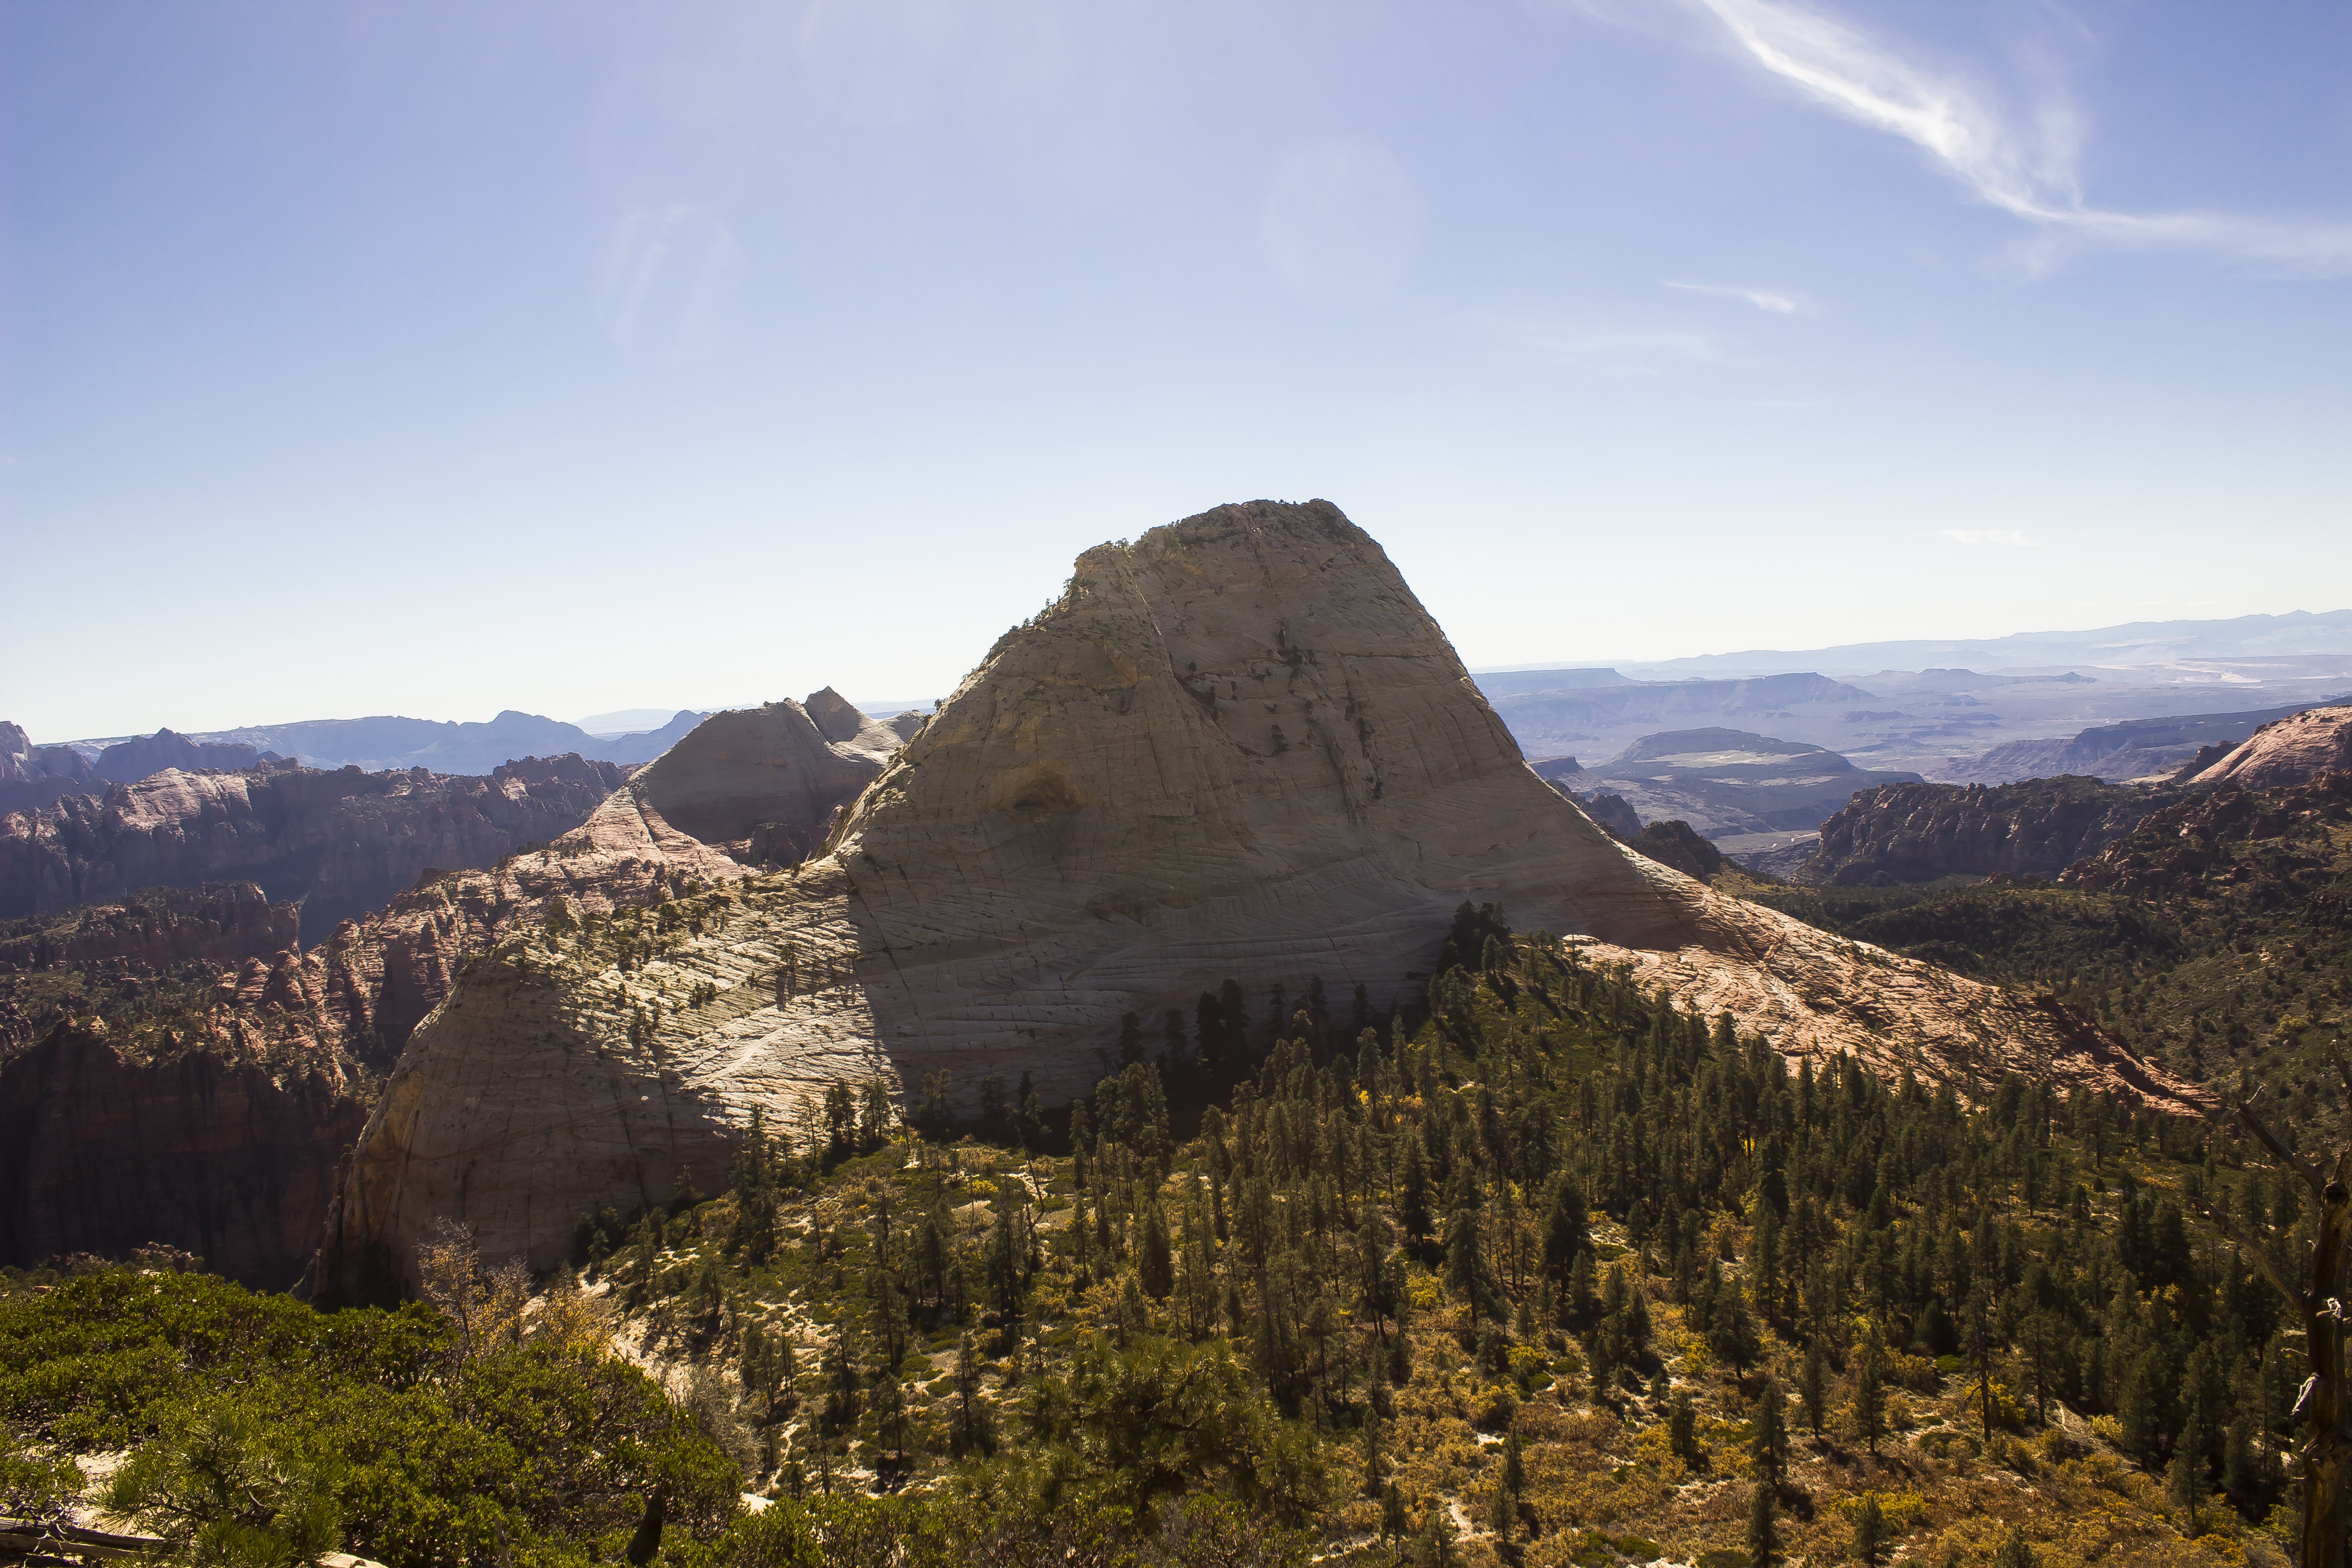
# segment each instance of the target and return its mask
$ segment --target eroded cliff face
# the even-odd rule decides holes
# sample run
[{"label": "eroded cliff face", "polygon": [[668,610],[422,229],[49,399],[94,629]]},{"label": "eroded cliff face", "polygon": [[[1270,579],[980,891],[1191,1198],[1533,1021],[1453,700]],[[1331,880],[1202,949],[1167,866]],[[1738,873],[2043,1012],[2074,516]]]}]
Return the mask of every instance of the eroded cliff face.
[{"label": "eroded cliff face", "polygon": [[[761,826],[807,844],[881,767],[898,739],[835,698],[847,741],[831,741],[798,703],[720,716],[609,796],[571,832],[484,868],[436,874],[307,951],[298,940],[299,910],[249,884],[160,890],[0,926],[0,1204],[18,1220],[0,1226],[0,1260],[26,1264],[64,1250],[119,1253],[150,1241],[187,1248],[253,1285],[289,1286],[318,1247],[337,1158],[362,1127],[373,1086],[418,1022],[442,1002],[468,960],[516,928],[579,930],[618,910],[675,899],[744,875],[734,857],[673,826],[662,805],[734,837]],[[782,781],[749,815],[728,815],[749,797],[744,780]]]},{"label": "eroded cliff face", "polygon": [[2125,834],[2167,796],[2149,789],[2069,776],[2000,785],[1915,784],[1888,785],[1860,794],[1822,826],[1820,852],[1791,879],[1811,885],[1848,887],[1931,881],[1945,876],[2036,875],[2054,878],[2069,865]]},{"label": "eroded cliff face", "polygon": [[304,900],[304,925],[315,941],[344,918],[368,913],[430,870],[488,866],[526,843],[550,841],[581,824],[624,778],[614,765],[568,757],[512,762],[483,778],[434,774],[421,769],[375,773],[272,766],[237,773],[166,771],[135,784],[112,785],[103,796],[68,795],[36,810],[0,816],[0,919],[48,913],[156,886],[188,887],[230,879],[253,880],[275,900]]},{"label": "eroded cliff face", "polygon": [[35,746],[20,725],[0,721],[0,813],[38,808],[61,795],[103,786],[89,761],[68,746]]},{"label": "eroded cliff face", "polygon": [[125,1059],[100,1030],[62,1026],[0,1068],[0,1258],[20,1265],[78,1251],[117,1257],[156,1241],[198,1254],[210,1268],[258,1289],[293,1287],[310,1264],[335,1178],[339,1152],[360,1133],[366,1110],[333,1073],[277,1072],[261,1063],[191,1051],[162,1064]]},{"label": "eroded cliff face", "polygon": [[[473,1222],[487,1251],[553,1265],[584,1209],[665,1201],[681,1170],[709,1187],[754,1110],[782,1124],[833,1083],[877,1075],[910,1086],[944,1070],[967,1111],[985,1074],[1029,1075],[1050,1104],[1088,1089],[1122,1012],[1155,1018],[1234,978],[1250,989],[1367,986],[1376,1005],[1416,992],[1460,901],[1503,901],[1515,925],[1573,937],[1708,1005],[1727,1007],[1792,1056],[1853,1049],[1886,1069],[1965,1082],[2007,1064],[2047,1063],[2062,1083],[2108,1081],[2054,1018],[1990,988],[1849,943],[1709,889],[1624,848],[1534,773],[1378,544],[1327,503],[1230,506],[1081,556],[1068,591],[1035,621],[1010,632],[869,786],[808,865],[690,898],[625,931],[521,931],[484,956],[411,1039],[341,1188],[321,1261],[321,1285],[348,1298],[407,1286],[416,1238],[445,1213]],[[2149,1097],[2185,1107],[2198,1091],[2146,1074]]]}]

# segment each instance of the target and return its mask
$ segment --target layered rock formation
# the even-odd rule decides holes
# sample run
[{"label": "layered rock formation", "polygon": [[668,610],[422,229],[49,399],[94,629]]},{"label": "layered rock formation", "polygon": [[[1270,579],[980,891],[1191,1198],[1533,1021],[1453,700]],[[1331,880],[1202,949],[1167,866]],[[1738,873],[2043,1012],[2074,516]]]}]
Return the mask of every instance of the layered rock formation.
[{"label": "layered rock formation", "polygon": [[343,919],[377,908],[427,870],[488,866],[524,844],[551,840],[582,823],[623,779],[615,766],[568,756],[511,763],[485,777],[440,775],[417,770],[373,773],[273,766],[238,773],[167,771],[136,784],[111,785],[103,796],[69,795],[37,810],[0,816],[0,918],[19,918],[114,899],[135,889],[252,879],[275,900],[303,900],[305,927],[315,939]]},{"label": "layered rock formation", "polygon": [[37,808],[62,795],[103,786],[88,759],[68,746],[34,746],[21,726],[0,721],[0,813]]},{"label": "layered rock formation", "polygon": [[795,862],[815,847],[836,807],[854,798],[899,747],[900,736],[889,724],[869,719],[828,687],[801,704],[785,701],[713,714],[646,770],[634,793],[674,828],[710,845],[765,862]]},{"label": "layered rock formation", "polygon": [[807,844],[882,766],[898,738],[825,691],[808,705],[846,740],[835,742],[799,703],[722,715],[606,798],[578,827],[489,867],[436,874],[306,952],[296,940],[298,910],[249,884],[193,892],[158,889],[0,929],[0,1212],[23,1217],[0,1228],[0,1261],[25,1264],[64,1250],[119,1253],[151,1240],[187,1248],[250,1284],[289,1285],[317,1246],[337,1155],[362,1126],[371,1084],[474,955],[516,927],[593,928],[616,910],[666,900],[744,874],[730,854],[677,829],[668,811],[732,840],[761,829]]},{"label": "layered rock formation", "polygon": [[216,970],[281,952],[298,944],[299,909],[291,903],[272,903],[257,885],[247,882],[207,885],[194,889],[151,889],[115,902],[83,906],[51,919],[0,922],[0,974],[64,967],[117,966],[159,973],[194,963]]},{"label": "layered rock formation", "polygon": [[1062,598],[1004,637],[879,775],[807,864],[583,931],[520,930],[481,956],[404,1052],[340,1190],[320,1274],[328,1296],[358,1297],[406,1285],[416,1239],[442,1214],[475,1223],[487,1250],[555,1263],[584,1208],[666,1201],[681,1171],[710,1186],[755,1110],[785,1125],[830,1085],[871,1075],[910,1085],[943,1070],[967,1110],[983,1075],[1028,1073],[1050,1102],[1087,1090],[1121,1014],[1181,1009],[1221,984],[1367,986],[1376,1005],[1413,994],[1462,900],[1503,900],[1517,926],[1579,937],[1601,960],[1633,965],[1705,1005],[1728,1007],[1792,1056],[1853,1049],[1876,1067],[1971,1084],[2011,1066],[2188,1108],[2199,1091],[2087,1052],[2073,1024],[2004,993],[1847,942],[1709,889],[1626,849],[1537,776],[1380,547],[1327,503],[1259,503],[1216,510],[1083,555]]},{"label": "layered rock formation", "polygon": [[2127,832],[2164,797],[2145,788],[2106,784],[2095,778],[2068,776],[1994,786],[1916,784],[1885,786],[1860,795],[1822,825],[1820,851],[1790,879],[1817,886],[1859,886],[1929,882],[1947,876],[2034,875],[2051,877]]},{"label": "layered rock formation", "polygon": [[2265,724],[2250,738],[2193,775],[2191,784],[2203,786],[2232,785],[2243,789],[2275,789],[2307,783],[2330,771],[2352,769],[2352,706],[2314,708]]},{"label": "layered rock formation", "polygon": [[[2221,861],[2221,847],[2294,835],[2315,837],[2321,845],[2352,817],[2352,770],[2338,770],[2281,788],[2257,791],[2229,784],[2170,797],[2115,838],[2065,870],[2060,881],[2085,890],[2158,897],[2228,879],[2215,873]],[[2239,873],[2252,878],[2253,868],[2241,868]]]}]

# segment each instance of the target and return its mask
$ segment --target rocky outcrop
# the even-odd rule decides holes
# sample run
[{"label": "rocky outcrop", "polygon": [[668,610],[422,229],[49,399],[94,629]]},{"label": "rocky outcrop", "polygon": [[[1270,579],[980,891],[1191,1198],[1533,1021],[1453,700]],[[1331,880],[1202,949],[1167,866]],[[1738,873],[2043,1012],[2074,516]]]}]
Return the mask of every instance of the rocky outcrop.
[{"label": "rocky outcrop", "polygon": [[1027,1073],[1049,1102],[1089,1089],[1121,1015],[1181,1009],[1230,977],[1249,989],[1366,986],[1376,1005],[1413,994],[1463,900],[1503,901],[1518,928],[1549,930],[1741,1017],[1792,1056],[1853,1050],[1877,1068],[1975,1085],[2008,1068],[2041,1069],[2064,1085],[2126,1083],[2158,1104],[2187,1110],[2200,1091],[2092,1055],[2062,1019],[2003,992],[1838,939],[1708,889],[1626,849],[1536,775],[1381,548],[1327,503],[1258,503],[1222,509],[1083,555],[1063,596],[1003,638],[860,796],[815,857],[792,872],[755,877],[588,929],[520,928],[481,957],[409,1041],[341,1186],[320,1268],[325,1293],[346,1300],[408,1284],[415,1241],[443,1214],[474,1223],[486,1250],[557,1262],[583,1209],[666,1201],[681,1172],[710,1186],[755,1110],[784,1127],[830,1086],[875,1075],[910,1085],[946,1072],[951,1101],[969,1110],[984,1075]]},{"label": "rocky outcrop", "polygon": [[2241,866],[2218,876],[2222,846],[2303,834],[2325,835],[2352,821],[2352,771],[2335,771],[2281,789],[2253,790],[2230,784],[2173,796],[2145,815],[2131,829],[2065,869],[2059,881],[2084,890],[2159,897],[2200,887],[2224,891],[2231,879],[2263,880],[2263,868]]},{"label": "rocky outcrop", "polygon": [[0,1067],[0,1261],[21,1266],[75,1251],[118,1257],[156,1241],[194,1253],[212,1269],[259,1289],[292,1287],[310,1263],[331,1194],[339,1152],[360,1133],[366,1109],[333,1075],[275,1072],[262,1064],[193,1051],[161,1064],[125,1059],[101,1031],[63,1026]]},{"label": "rocky outcrop", "polygon": [[257,885],[247,883],[208,884],[196,889],[147,889],[113,902],[84,906],[51,918],[0,922],[0,974],[67,967],[116,966],[156,973],[194,963],[214,969],[235,967],[248,958],[267,957],[297,945],[300,909],[292,903],[270,902]]},{"label": "rocky outcrop", "polygon": [[1790,879],[1819,886],[1863,886],[1929,882],[1947,876],[2035,875],[2053,878],[2076,859],[2130,830],[2162,797],[2147,789],[2104,784],[2091,777],[2059,777],[1997,786],[1914,784],[1885,786],[1860,795],[1822,825],[1820,850]]},{"label": "rocky outcrop", "polygon": [[[632,905],[658,904],[744,874],[736,858],[672,826],[664,805],[714,831],[737,832],[748,822],[812,839],[880,768],[898,739],[836,699],[819,706],[847,742],[829,742],[800,703],[723,715],[612,794],[574,829],[482,868],[436,873],[307,951],[296,941],[299,911],[251,885],[158,890],[0,928],[0,1207],[21,1217],[11,1228],[0,1215],[0,1261],[26,1263],[62,1250],[119,1254],[152,1240],[190,1249],[250,1284],[290,1285],[318,1245],[338,1154],[362,1129],[371,1084],[474,956],[516,928],[579,931]],[[776,786],[748,816],[728,814],[748,798],[747,778]]]},{"label": "rocky outcrop", "polygon": [[796,862],[820,839],[836,807],[856,797],[901,744],[891,727],[863,715],[828,687],[801,703],[787,701],[714,714],[644,772],[633,792],[670,826],[704,842],[768,862]]},{"label": "rocky outcrop", "polygon": [[0,813],[26,810],[43,805],[61,795],[103,787],[89,760],[68,746],[34,746],[20,725],[0,721]]},{"label": "rocky outcrop", "polygon": [[289,760],[247,743],[203,743],[165,728],[148,737],[139,737],[106,747],[97,758],[93,770],[100,780],[133,784],[172,768],[190,773],[204,770],[238,771],[254,768],[263,762]]},{"label": "rocky outcrop", "polygon": [[1725,858],[1712,842],[1694,830],[1685,821],[1670,820],[1650,823],[1629,843],[1635,851],[1656,862],[1701,881],[1710,880],[1725,866]]},{"label": "rocky outcrop", "polygon": [[2242,789],[2274,789],[2307,783],[2330,771],[2352,769],[2352,706],[2314,708],[2263,725],[2250,738],[2193,775],[2189,783],[2202,786],[2233,785]]},{"label": "rocky outcrop", "polygon": [[421,769],[377,773],[274,766],[237,773],[167,771],[135,784],[110,785],[104,796],[67,795],[40,809],[0,818],[0,918],[21,918],[115,899],[135,889],[236,879],[254,880],[274,900],[303,900],[305,929],[315,941],[341,921],[380,907],[427,870],[488,866],[525,844],[551,840],[582,823],[623,779],[614,765],[568,756],[510,763],[485,777],[440,775]]},{"label": "rocky outcrop", "polygon": [[1643,826],[1636,810],[1622,795],[1612,792],[1597,791],[1588,795],[1576,794],[1562,787],[1561,793],[1578,803],[1595,822],[1629,845],[1642,835]]}]

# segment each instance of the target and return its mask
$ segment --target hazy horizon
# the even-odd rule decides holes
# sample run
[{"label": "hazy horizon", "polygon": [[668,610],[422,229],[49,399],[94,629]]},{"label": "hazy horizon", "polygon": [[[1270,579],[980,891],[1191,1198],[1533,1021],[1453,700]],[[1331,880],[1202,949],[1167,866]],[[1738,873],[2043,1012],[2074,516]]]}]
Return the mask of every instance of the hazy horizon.
[{"label": "hazy horizon", "polygon": [[2226,14],[2000,3],[1958,11],[1760,0],[1456,8],[715,7],[192,7],[140,15],[20,5],[0,14],[0,521],[14,593],[0,712],[44,740],[362,714],[596,713],[715,692],[948,690],[1003,627],[1035,610],[1085,548],[1233,500],[1329,498],[1382,543],[1474,668],[1527,668],[2289,611],[2352,572],[2347,275],[2352,275],[2352,12],[2311,4]]}]

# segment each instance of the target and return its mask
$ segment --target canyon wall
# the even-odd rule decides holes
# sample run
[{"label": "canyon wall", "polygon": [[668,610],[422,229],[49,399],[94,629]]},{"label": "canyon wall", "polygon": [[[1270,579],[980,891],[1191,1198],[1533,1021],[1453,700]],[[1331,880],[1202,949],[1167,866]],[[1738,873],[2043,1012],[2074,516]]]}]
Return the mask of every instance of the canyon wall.
[{"label": "canyon wall", "polygon": [[2126,832],[2164,797],[2154,790],[2071,776],[1999,785],[1914,784],[1888,785],[1859,795],[1822,825],[1820,851],[1791,879],[1819,887],[1928,882],[1946,876],[2035,875],[2053,878],[2072,863]]},{"label": "canyon wall", "polygon": [[624,778],[619,767],[568,756],[513,762],[483,777],[433,774],[421,769],[376,773],[273,766],[236,773],[167,771],[133,784],[110,785],[103,795],[67,795],[44,806],[0,817],[0,918],[25,917],[110,900],[141,888],[247,879],[278,900],[302,899],[305,931],[315,941],[344,919],[376,909],[426,871],[487,866],[525,844],[550,840],[580,825]]}]

